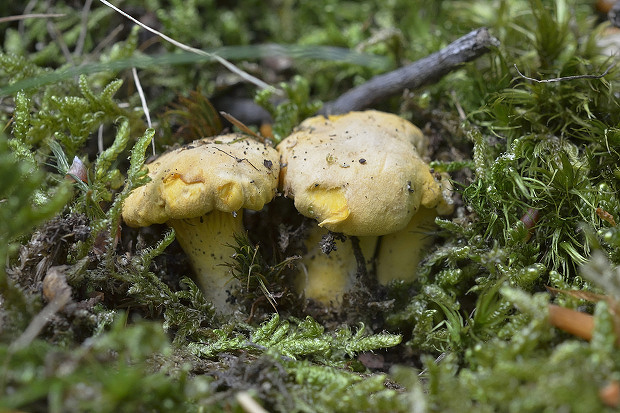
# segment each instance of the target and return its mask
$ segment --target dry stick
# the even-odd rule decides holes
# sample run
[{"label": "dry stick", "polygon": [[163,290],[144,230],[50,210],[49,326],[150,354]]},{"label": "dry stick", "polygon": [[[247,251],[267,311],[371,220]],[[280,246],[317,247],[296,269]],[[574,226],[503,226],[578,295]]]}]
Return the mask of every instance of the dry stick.
[{"label": "dry stick", "polygon": [[71,301],[72,290],[67,283],[64,272],[67,266],[55,266],[49,268],[43,280],[43,294],[50,301],[31,321],[27,328],[22,333],[9,347],[9,353],[13,353],[29,345],[38,335],[47,324],[51,318],[67,304]]},{"label": "dry stick", "polygon": [[242,122],[229,113],[223,111],[219,111],[220,115],[230,122],[232,124],[236,126],[243,132],[248,135],[252,136],[265,145],[266,140],[263,136],[253,131],[247,126]]},{"label": "dry stick", "polygon": [[82,54],[85,42],[86,37],[88,33],[88,20],[92,3],[92,0],[86,0],[82,10],[80,31],[73,54],[75,56],[79,56]]},{"label": "dry stick", "polygon": [[[360,242],[358,236],[350,236],[349,238],[351,241],[353,248],[354,256],[356,261],[357,267],[356,276],[357,280],[366,281],[367,275],[368,275],[366,267],[366,261],[360,246]],[[369,285],[364,282],[363,283],[365,285]]]},{"label": "dry stick", "polygon": [[591,315],[555,305],[549,304],[548,308],[549,312],[549,322],[554,326],[569,333],[586,340],[591,340],[594,327],[594,317]]},{"label": "dry stick", "polygon": [[324,114],[340,114],[369,107],[375,103],[402,92],[405,88],[414,89],[433,83],[448,73],[458,68],[464,63],[475,59],[489,51],[491,47],[498,47],[499,41],[489,34],[487,28],[480,28],[469,33],[453,42],[443,49],[409,65],[387,73],[376,76],[365,83],[348,91],[334,101],[326,103],[319,113]]},{"label": "dry stick", "polygon": [[66,60],[72,65],[74,64],[73,57],[61,33],[54,23],[50,20],[46,20],[48,33],[53,40],[57,43],[63,54]]},{"label": "dry stick", "polygon": [[59,13],[50,14],[44,14],[38,13],[40,14],[28,14],[9,16],[0,18],[0,23],[4,23],[29,19],[36,18],[52,18],[63,17],[66,15],[62,13],[58,14]]},{"label": "dry stick", "polygon": [[92,49],[91,55],[97,55],[107,46],[111,43],[112,43],[113,39],[124,29],[124,25],[123,24],[119,24],[102,40],[97,44],[93,50]]}]

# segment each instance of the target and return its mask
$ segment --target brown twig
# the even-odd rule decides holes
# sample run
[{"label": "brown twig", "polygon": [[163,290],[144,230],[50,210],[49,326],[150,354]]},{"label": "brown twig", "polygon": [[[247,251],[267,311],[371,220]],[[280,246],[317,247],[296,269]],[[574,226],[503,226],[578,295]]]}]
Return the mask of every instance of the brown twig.
[{"label": "brown twig", "polygon": [[76,42],[76,45],[73,54],[75,56],[79,56],[82,54],[87,34],[88,34],[88,20],[90,13],[92,2],[92,0],[86,0],[82,9],[80,28],[79,36]]},{"label": "brown twig", "polygon": [[66,61],[72,65],[74,65],[73,57],[60,31],[55,24],[51,20],[47,20],[46,24],[48,32],[51,38],[55,41],[62,52]]},{"label": "brown twig", "polygon": [[374,77],[367,82],[346,92],[334,101],[326,103],[320,113],[325,114],[340,114],[369,107],[375,103],[402,92],[405,88],[414,89],[434,82],[448,73],[458,68],[464,63],[475,59],[489,51],[491,47],[499,46],[499,41],[488,33],[487,28],[480,28],[469,33],[453,42],[443,49],[409,65]]},{"label": "brown twig", "polygon": [[594,317],[591,315],[555,305],[549,303],[549,322],[554,326],[566,332],[589,341],[592,337],[592,333],[594,329]]},{"label": "brown twig", "polygon": [[540,210],[533,208],[529,208],[520,220],[522,221],[525,227],[529,231],[524,241],[525,242],[529,241],[534,231],[534,227],[540,218]]},{"label": "brown twig", "polygon": [[355,236],[350,236],[349,238],[352,244],[353,248],[354,255],[356,262],[357,266],[356,277],[359,280],[365,281],[368,275],[366,267],[366,260],[361,249],[360,244],[359,238]]},{"label": "brown twig", "polygon": [[56,18],[66,16],[62,13],[46,14],[36,13],[38,14],[28,14],[9,16],[0,18],[0,23],[5,23],[15,21],[19,21],[28,19],[39,18]]},{"label": "brown twig", "polygon": [[219,111],[220,115],[237,127],[245,133],[255,138],[262,143],[266,145],[266,139],[259,134],[253,131],[241,121],[236,118],[232,115],[223,111]]}]

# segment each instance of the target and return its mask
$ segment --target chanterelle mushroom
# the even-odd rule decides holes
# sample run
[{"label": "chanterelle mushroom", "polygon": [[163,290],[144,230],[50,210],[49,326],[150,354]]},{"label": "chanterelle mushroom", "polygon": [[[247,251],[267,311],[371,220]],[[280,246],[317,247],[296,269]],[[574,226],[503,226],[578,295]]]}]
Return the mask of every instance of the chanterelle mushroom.
[{"label": "chanterelle mushroom", "polygon": [[[307,251],[302,257],[300,264],[301,272],[297,287],[304,292],[305,296],[330,307],[338,307],[341,303],[343,292],[352,290],[355,285],[355,276],[358,271],[358,267],[352,242],[334,241],[334,247],[338,248],[326,254],[321,247],[324,237],[328,235],[328,230],[316,226],[311,228],[305,243]],[[358,238],[360,250],[365,259],[365,266],[369,266],[376,246],[377,237],[366,236]]]},{"label": "chanterelle mushroom", "polygon": [[222,265],[233,252],[226,244],[234,245],[234,234],[243,232],[242,213],[243,208],[259,210],[275,196],[280,166],[277,151],[242,134],[228,134],[195,141],[178,149],[164,154],[148,165],[150,182],[132,192],[125,201],[122,213],[125,222],[132,227],[146,226],[157,223],[166,223],[175,229],[177,239],[190,258],[199,285],[208,299],[212,301],[220,312],[229,311],[233,308],[227,301],[226,287],[230,287],[232,281],[228,268]]},{"label": "chanterelle mushroom", "polygon": [[[278,145],[282,164],[280,184],[285,195],[294,198],[295,206],[300,213],[317,221],[319,226],[332,231],[354,236],[376,236],[394,233],[404,229],[418,211],[422,208],[435,210],[440,214],[451,213],[452,207],[444,196],[443,189],[421,157],[425,155],[427,142],[421,131],[411,123],[395,115],[371,110],[330,117],[317,116],[302,122],[296,130]],[[322,283],[321,274],[309,274],[309,283]],[[332,300],[343,291],[324,292]]]}]

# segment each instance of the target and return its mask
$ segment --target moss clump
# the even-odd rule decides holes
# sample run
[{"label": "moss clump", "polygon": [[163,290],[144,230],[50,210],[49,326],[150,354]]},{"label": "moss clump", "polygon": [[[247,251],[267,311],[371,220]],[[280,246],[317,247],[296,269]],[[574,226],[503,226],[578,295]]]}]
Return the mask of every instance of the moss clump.
[{"label": "moss clump", "polygon": [[[385,4],[334,2],[249,2],[239,6],[208,0],[162,2],[153,0],[145,4],[129,1],[122,6],[143,21],[155,16],[166,34],[197,48],[216,47],[244,69],[282,90],[258,92],[213,62],[184,54],[136,29],[126,29],[126,20],[99,3],[80,11],[67,4],[34,4],[33,13],[57,12],[65,15],[7,24],[0,59],[5,130],[0,139],[0,234],[7,241],[0,246],[0,259],[9,264],[0,268],[0,409],[66,411],[194,411],[203,406],[222,411],[242,411],[243,397],[249,396],[272,411],[604,411],[614,404],[599,392],[620,379],[614,302],[620,299],[617,269],[620,264],[619,203],[620,112],[616,97],[618,71],[596,43],[605,30],[587,2],[562,0],[429,2],[396,0]],[[270,112],[276,141],[325,102],[378,73],[433,52],[461,35],[484,24],[502,45],[422,91],[411,91],[381,105],[424,125],[431,141],[436,171],[451,171],[457,194],[457,214],[438,221],[438,242],[418,268],[418,279],[411,283],[396,282],[359,304],[354,296],[346,319],[359,321],[356,327],[335,323],[333,315],[314,310],[315,318],[307,316],[308,307],[285,284],[291,251],[303,232],[303,223],[281,199],[255,215],[246,215],[250,234],[231,246],[230,273],[246,281],[240,313],[222,320],[189,277],[190,270],[172,232],[159,227],[138,231],[123,227],[119,211],[128,192],[146,182],[144,165],[150,144],[158,153],[181,142],[187,120],[202,121],[189,135],[221,129],[214,117],[222,95],[248,103],[253,97]],[[549,326],[547,305],[553,303],[594,313],[595,329],[590,343],[576,339]],[[202,90],[208,98],[181,99],[190,110],[162,128],[163,112],[191,90]],[[130,67],[140,67],[139,75],[154,126],[147,129]],[[595,304],[572,294],[549,295],[546,286],[605,294],[607,299]],[[84,179],[66,178],[75,156],[83,163]],[[51,304],[66,287],[72,295],[61,307]],[[6,15],[22,13],[13,3],[1,6]],[[533,79],[571,78],[552,82],[535,82],[520,75],[515,67]],[[117,34],[106,29],[122,25]]]}]

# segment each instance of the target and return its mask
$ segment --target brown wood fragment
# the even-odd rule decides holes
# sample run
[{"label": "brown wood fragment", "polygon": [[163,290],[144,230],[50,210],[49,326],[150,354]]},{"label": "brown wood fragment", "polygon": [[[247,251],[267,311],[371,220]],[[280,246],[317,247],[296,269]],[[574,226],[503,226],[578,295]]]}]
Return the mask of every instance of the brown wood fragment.
[{"label": "brown wood fragment", "polygon": [[365,83],[348,91],[332,102],[327,102],[319,113],[328,115],[335,114],[341,114],[370,107],[374,104],[391,96],[399,94],[405,89],[415,89],[435,82],[450,72],[459,68],[463,64],[473,60],[488,52],[491,48],[499,46],[499,41],[491,35],[485,27],[473,31],[458,39],[439,51],[434,53],[411,64],[387,73],[376,76]]},{"label": "brown wood fragment", "polygon": [[620,382],[614,380],[609,383],[604,387],[600,389],[599,394],[600,399],[605,405],[616,408],[620,405]]},{"label": "brown wood fragment", "polygon": [[594,327],[594,319],[592,315],[551,304],[549,306],[549,320],[552,325],[564,331],[586,340],[591,340]]},{"label": "brown wood fragment", "polygon": [[613,227],[617,226],[613,216],[613,215],[601,208],[596,208],[596,214],[603,220],[607,222]]}]

